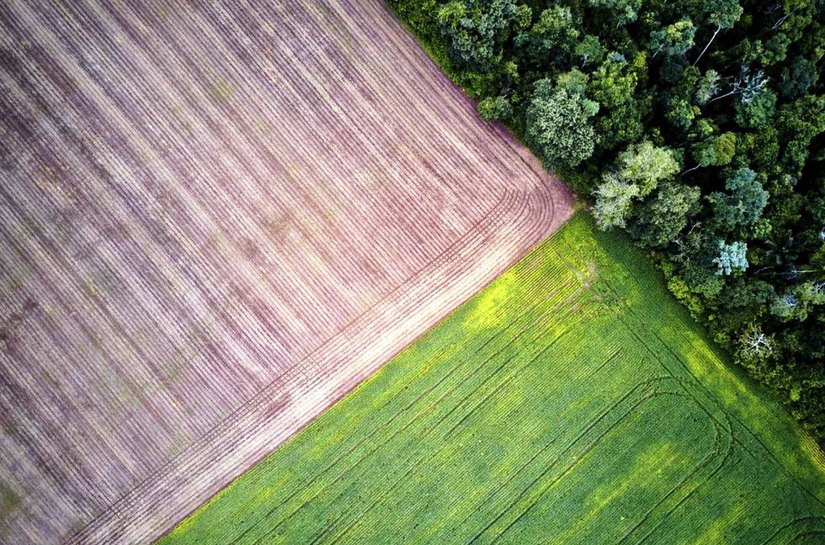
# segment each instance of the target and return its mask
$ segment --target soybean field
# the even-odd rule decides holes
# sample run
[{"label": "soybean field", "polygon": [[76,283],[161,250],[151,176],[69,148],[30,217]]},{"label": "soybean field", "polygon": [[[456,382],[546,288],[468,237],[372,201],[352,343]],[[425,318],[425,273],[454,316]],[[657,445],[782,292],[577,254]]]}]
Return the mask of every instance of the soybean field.
[{"label": "soybean field", "polygon": [[821,544],[825,533],[825,473],[820,452],[780,408],[729,367],[676,302],[663,289],[661,279],[624,238],[598,232],[587,217],[580,215],[286,444],[215,497],[159,543],[163,545],[197,544],[352,543],[548,543],[679,544],[686,543]]}]

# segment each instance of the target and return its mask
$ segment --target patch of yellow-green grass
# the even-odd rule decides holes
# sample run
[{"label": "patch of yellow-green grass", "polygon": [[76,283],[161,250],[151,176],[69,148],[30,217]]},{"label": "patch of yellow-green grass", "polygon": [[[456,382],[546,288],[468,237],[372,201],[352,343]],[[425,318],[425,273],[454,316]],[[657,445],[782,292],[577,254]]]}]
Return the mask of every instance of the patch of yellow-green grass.
[{"label": "patch of yellow-green grass", "polygon": [[563,229],[305,429],[176,528],[161,544],[390,543],[651,543],[790,543],[825,531],[825,475],[821,454],[778,405],[735,370],[663,288],[661,279],[624,237],[597,232],[588,216],[578,214]]},{"label": "patch of yellow-green grass", "polygon": [[20,507],[21,499],[19,495],[9,488],[0,483],[0,538],[4,537],[8,531],[7,525],[9,520],[14,512]]},{"label": "patch of yellow-green grass", "polygon": [[492,285],[477,297],[465,322],[471,330],[485,329],[492,327],[501,326],[502,321],[506,319],[506,301],[513,296],[513,286],[518,282],[512,273],[505,273]]},{"label": "patch of yellow-green grass", "polygon": [[222,78],[217,78],[214,82],[209,85],[209,93],[215,100],[222,101],[228,100],[234,92],[232,85],[226,80]]}]

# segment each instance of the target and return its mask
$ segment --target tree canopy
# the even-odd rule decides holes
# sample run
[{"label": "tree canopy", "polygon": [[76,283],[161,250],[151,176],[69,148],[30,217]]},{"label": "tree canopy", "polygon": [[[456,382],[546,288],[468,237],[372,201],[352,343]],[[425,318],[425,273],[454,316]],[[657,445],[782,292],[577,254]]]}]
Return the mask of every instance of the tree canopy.
[{"label": "tree canopy", "polygon": [[588,120],[598,111],[598,104],[585,98],[582,94],[568,87],[554,86],[548,79],[537,81],[527,111],[526,120],[527,130],[525,135],[526,139],[545,164],[552,168],[570,168],[576,166],[591,156],[595,147],[596,135]]},{"label": "tree canopy", "polygon": [[640,246],[649,249],[664,273],[671,290],[754,377],[773,390],[807,428],[825,442],[825,145],[825,90],[822,74],[825,51],[825,3],[812,0],[783,0],[769,4],[743,0],[559,0],[551,3],[532,0],[389,0],[436,55],[447,72],[477,100],[484,118],[504,120],[550,168],[559,170],[580,197],[594,199],[593,212],[600,227],[624,229]]}]

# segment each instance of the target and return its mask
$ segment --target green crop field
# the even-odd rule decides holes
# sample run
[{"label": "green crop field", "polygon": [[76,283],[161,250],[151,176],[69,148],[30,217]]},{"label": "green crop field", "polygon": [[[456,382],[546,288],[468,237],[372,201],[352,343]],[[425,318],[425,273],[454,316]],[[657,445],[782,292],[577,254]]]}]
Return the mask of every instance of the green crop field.
[{"label": "green crop field", "polygon": [[214,543],[394,543],[679,543],[814,544],[825,539],[825,473],[821,456],[777,405],[736,374],[663,289],[661,281],[625,239],[597,232],[581,213],[555,235],[286,444],[232,484],[163,539],[162,545]]}]

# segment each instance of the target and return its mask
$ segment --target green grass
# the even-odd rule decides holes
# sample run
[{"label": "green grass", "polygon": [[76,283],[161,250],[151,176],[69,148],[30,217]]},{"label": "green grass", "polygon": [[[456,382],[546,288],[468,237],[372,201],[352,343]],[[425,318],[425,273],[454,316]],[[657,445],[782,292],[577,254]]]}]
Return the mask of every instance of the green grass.
[{"label": "green grass", "polygon": [[597,232],[588,218],[579,214],[554,236],[278,450],[231,485],[162,540],[163,545],[217,543],[514,543],[644,543],[673,545],[683,543],[821,543],[825,532],[825,474],[821,455],[778,406],[731,369],[671,297],[645,258],[620,237]]}]

